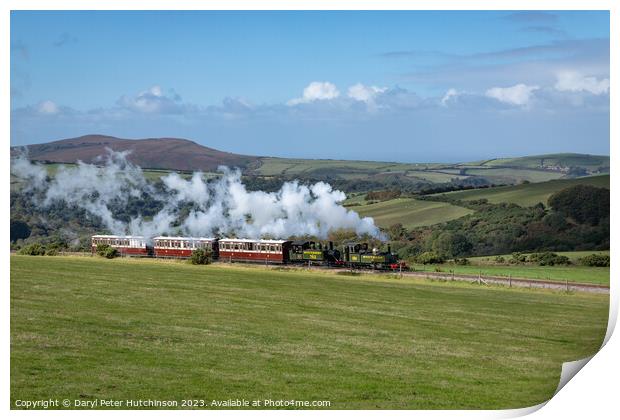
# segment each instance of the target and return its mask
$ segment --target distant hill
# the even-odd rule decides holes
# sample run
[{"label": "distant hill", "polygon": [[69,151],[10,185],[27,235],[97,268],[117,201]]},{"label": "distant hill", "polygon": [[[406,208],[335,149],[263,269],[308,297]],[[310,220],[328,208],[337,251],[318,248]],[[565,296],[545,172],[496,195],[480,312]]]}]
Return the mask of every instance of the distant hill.
[{"label": "distant hill", "polygon": [[538,155],[514,158],[508,158],[494,159],[480,162],[481,166],[486,166],[512,168],[523,168],[545,170],[554,170],[567,172],[572,168],[581,168],[593,172],[599,172],[604,173],[609,171],[610,163],[610,156],[569,153],[556,153],[558,154]]},{"label": "distant hill", "polygon": [[563,189],[576,185],[589,185],[610,189],[610,175],[600,175],[578,178],[553,180],[545,182],[490,188],[475,189],[438,194],[434,194],[434,196],[443,196],[451,199],[469,201],[481,199],[486,199],[492,203],[498,203],[505,202],[514,203],[523,206],[531,206],[540,202],[546,205],[549,197],[554,193]]},{"label": "distant hill", "polygon": [[[397,185],[421,183],[443,183],[481,179],[493,184],[518,184],[525,181],[535,183],[558,179],[609,173],[610,156],[602,156],[568,153],[510,158],[500,158],[468,163],[410,163],[321,159],[298,159],[248,156],[229,153],[206,147],[189,140],[174,138],[154,138],[133,140],[101,135],[86,135],[86,136],[27,146],[30,159],[50,163],[74,163],[79,160],[94,164],[98,156],[105,154],[105,149],[110,148],[117,151],[130,150],[129,160],[143,168],[182,171],[215,171],[219,165],[241,168],[247,175],[295,177],[299,179],[361,181],[380,189],[377,185]],[[17,152],[17,148],[11,148],[12,154]]]},{"label": "distant hill", "polygon": [[[154,138],[133,140],[101,135],[86,135],[86,136],[27,146],[30,159],[55,163],[74,163],[79,160],[88,163],[95,163],[98,156],[105,155],[107,148],[117,151],[132,150],[128,158],[131,162],[145,168],[151,168],[190,171],[214,171],[221,165],[244,168],[257,161],[257,157],[248,156],[229,153],[206,147],[189,140],[174,138]],[[16,154],[19,148],[11,148],[11,153]]]}]

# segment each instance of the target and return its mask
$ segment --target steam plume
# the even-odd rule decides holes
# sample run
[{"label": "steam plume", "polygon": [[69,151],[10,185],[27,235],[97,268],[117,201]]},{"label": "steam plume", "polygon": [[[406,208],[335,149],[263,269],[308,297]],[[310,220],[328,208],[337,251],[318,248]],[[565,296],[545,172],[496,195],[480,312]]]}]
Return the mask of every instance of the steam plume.
[{"label": "steam plume", "polygon": [[[277,192],[248,191],[242,182],[240,171],[222,167],[217,170],[222,174],[218,179],[207,182],[203,174],[197,171],[187,180],[174,172],[162,178],[164,191],[158,191],[146,181],[143,170],[126,159],[129,152],[109,151],[101,166],[80,162],[74,167],[60,167],[53,178],[48,178],[46,169],[40,165],[31,163],[24,154],[11,161],[11,173],[26,181],[28,190],[36,192],[43,197],[37,204],[43,208],[59,201],[81,208],[100,218],[108,229],[115,234],[129,234],[149,237],[165,234],[180,234],[192,236],[212,236],[221,235],[254,238],[287,238],[293,236],[309,235],[325,238],[332,229],[350,229],[361,235],[366,234],[382,239],[383,235],[370,217],[361,218],[356,212],[346,209],[340,204],[347,196],[323,181],[306,187],[297,181],[287,182]],[[137,217],[126,223],[115,218],[110,205],[126,204],[130,198],[145,195],[164,203],[163,208],[152,218]],[[187,216],[181,216],[180,207],[189,202],[193,207]]]}]

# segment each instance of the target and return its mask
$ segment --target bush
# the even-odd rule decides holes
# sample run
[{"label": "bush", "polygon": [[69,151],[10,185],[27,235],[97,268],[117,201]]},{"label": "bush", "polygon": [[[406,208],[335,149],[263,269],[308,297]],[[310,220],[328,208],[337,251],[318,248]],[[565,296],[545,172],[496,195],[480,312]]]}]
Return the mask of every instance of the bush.
[{"label": "bush", "polygon": [[608,255],[596,254],[592,254],[587,256],[583,257],[578,260],[582,265],[594,267],[610,267],[610,256]]},{"label": "bush", "polygon": [[527,262],[527,256],[518,252],[514,252],[516,253],[512,253],[511,257],[509,261],[510,264],[518,264]]},{"label": "bush", "polygon": [[118,250],[116,248],[108,247],[110,248],[106,250],[103,256],[108,259],[111,259],[119,256]]},{"label": "bush", "polygon": [[528,258],[528,262],[535,263],[541,266],[566,265],[570,264],[570,259],[565,256],[561,256],[552,252],[544,252],[542,253],[535,253],[531,254]]},{"label": "bush", "polygon": [[191,264],[198,265],[203,265],[210,264],[211,262],[211,252],[207,251],[203,249],[197,249],[192,252],[190,259]]},{"label": "bush", "polygon": [[470,260],[469,260],[466,258],[455,258],[454,260],[454,264],[457,265],[465,266],[466,265],[470,265]]},{"label": "bush", "polygon": [[42,245],[38,243],[33,243],[23,247],[19,252],[19,254],[24,255],[45,255],[45,247]]},{"label": "bush", "polygon": [[445,262],[444,258],[435,252],[429,251],[427,251],[415,257],[415,262],[421,264],[427,265],[428,264],[440,264]]},{"label": "bush", "polygon": [[506,261],[504,257],[500,255],[501,256],[496,256],[494,259],[495,262],[498,263],[505,263]]},{"label": "bush", "polygon": [[114,248],[107,244],[101,244],[97,245],[96,250],[97,255],[110,259],[114,258],[119,256],[118,249]]}]

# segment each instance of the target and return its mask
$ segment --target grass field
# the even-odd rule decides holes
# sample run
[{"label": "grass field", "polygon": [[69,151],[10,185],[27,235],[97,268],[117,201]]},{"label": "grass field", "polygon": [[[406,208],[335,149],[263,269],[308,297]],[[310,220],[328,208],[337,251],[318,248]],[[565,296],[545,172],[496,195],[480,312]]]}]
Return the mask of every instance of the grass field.
[{"label": "grass field", "polygon": [[460,191],[441,194],[437,194],[437,196],[444,195],[453,199],[466,200],[475,200],[485,198],[493,203],[508,202],[524,206],[531,206],[541,202],[546,205],[548,199],[550,195],[562,189],[575,185],[593,185],[599,187],[609,188],[609,175],[596,176],[580,178],[555,180],[539,183],[524,184],[513,186],[491,188]]},{"label": "grass field", "polygon": [[496,183],[519,183],[525,180],[531,182],[542,182],[562,178],[564,174],[556,172],[528,169],[496,168],[490,168],[486,169],[468,169],[464,172],[468,175],[471,175],[484,177]]},{"label": "grass field", "polygon": [[197,266],[171,261],[115,259],[108,260],[86,257],[38,257],[12,256],[11,261],[11,407],[16,399],[183,399],[225,400],[230,398],[267,399],[330,400],[332,408],[513,408],[530,406],[549,399],[557,387],[562,363],[596,353],[604,337],[608,314],[608,296],[482,286],[371,276],[350,277],[328,273],[220,266]]},{"label": "grass field", "polygon": [[[610,255],[610,250],[604,250],[602,251],[577,251],[559,252],[555,252],[556,254],[566,256],[570,259],[572,263],[577,264],[579,258],[594,254],[606,255]],[[472,257],[468,259],[474,263],[481,264],[494,264],[497,256],[488,256]],[[511,254],[500,255],[506,259],[511,258]],[[529,255],[531,253],[522,253],[525,255]]]},{"label": "grass field", "polygon": [[549,280],[561,282],[566,281],[580,283],[588,283],[606,285],[610,285],[610,267],[561,266],[510,265],[501,265],[479,264],[474,264],[465,266],[450,264],[446,264],[430,265],[426,266],[414,264],[410,266],[417,271],[424,271],[435,272],[438,266],[445,274],[454,271],[455,274],[459,274],[508,277],[544,280]]},{"label": "grass field", "polygon": [[601,167],[610,167],[610,156],[589,155],[570,153],[556,153],[558,154],[530,156],[514,158],[494,159],[483,162],[483,166],[505,166],[525,168],[541,168],[541,164],[545,167],[559,166],[564,167],[580,167],[595,171]]},{"label": "grass field", "polygon": [[[448,203],[417,200],[410,198],[398,198],[395,199],[377,203],[350,207],[350,209],[359,213],[360,215],[373,217],[377,225],[386,228],[396,223],[401,223],[405,228],[410,229],[415,227],[431,225],[458,218],[473,212],[474,211],[461,207],[452,205]],[[354,198],[351,202],[355,202]]]}]

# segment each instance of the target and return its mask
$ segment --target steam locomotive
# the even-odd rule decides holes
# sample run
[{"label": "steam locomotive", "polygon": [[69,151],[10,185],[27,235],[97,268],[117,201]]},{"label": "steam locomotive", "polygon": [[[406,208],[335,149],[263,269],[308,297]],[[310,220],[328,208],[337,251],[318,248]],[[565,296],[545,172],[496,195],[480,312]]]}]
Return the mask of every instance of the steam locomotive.
[{"label": "steam locomotive", "polygon": [[389,244],[385,252],[376,248],[370,249],[367,243],[346,243],[341,250],[335,249],[332,242],[326,244],[311,241],[269,240],[193,237],[170,237],[160,236],[150,239],[140,236],[94,235],[92,239],[91,248],[93,255],[99,245],[107,245],[118,250],[121,256],[165,258],[189,258],[196,249],[203,249],[211,253],[213,259],[226,262],[259,262],[267,264],[317,265],[333,267],[371,268],[379,270],[401,270],[406,269],[405,263],[399,260],[397,255],[392,253]]}]

